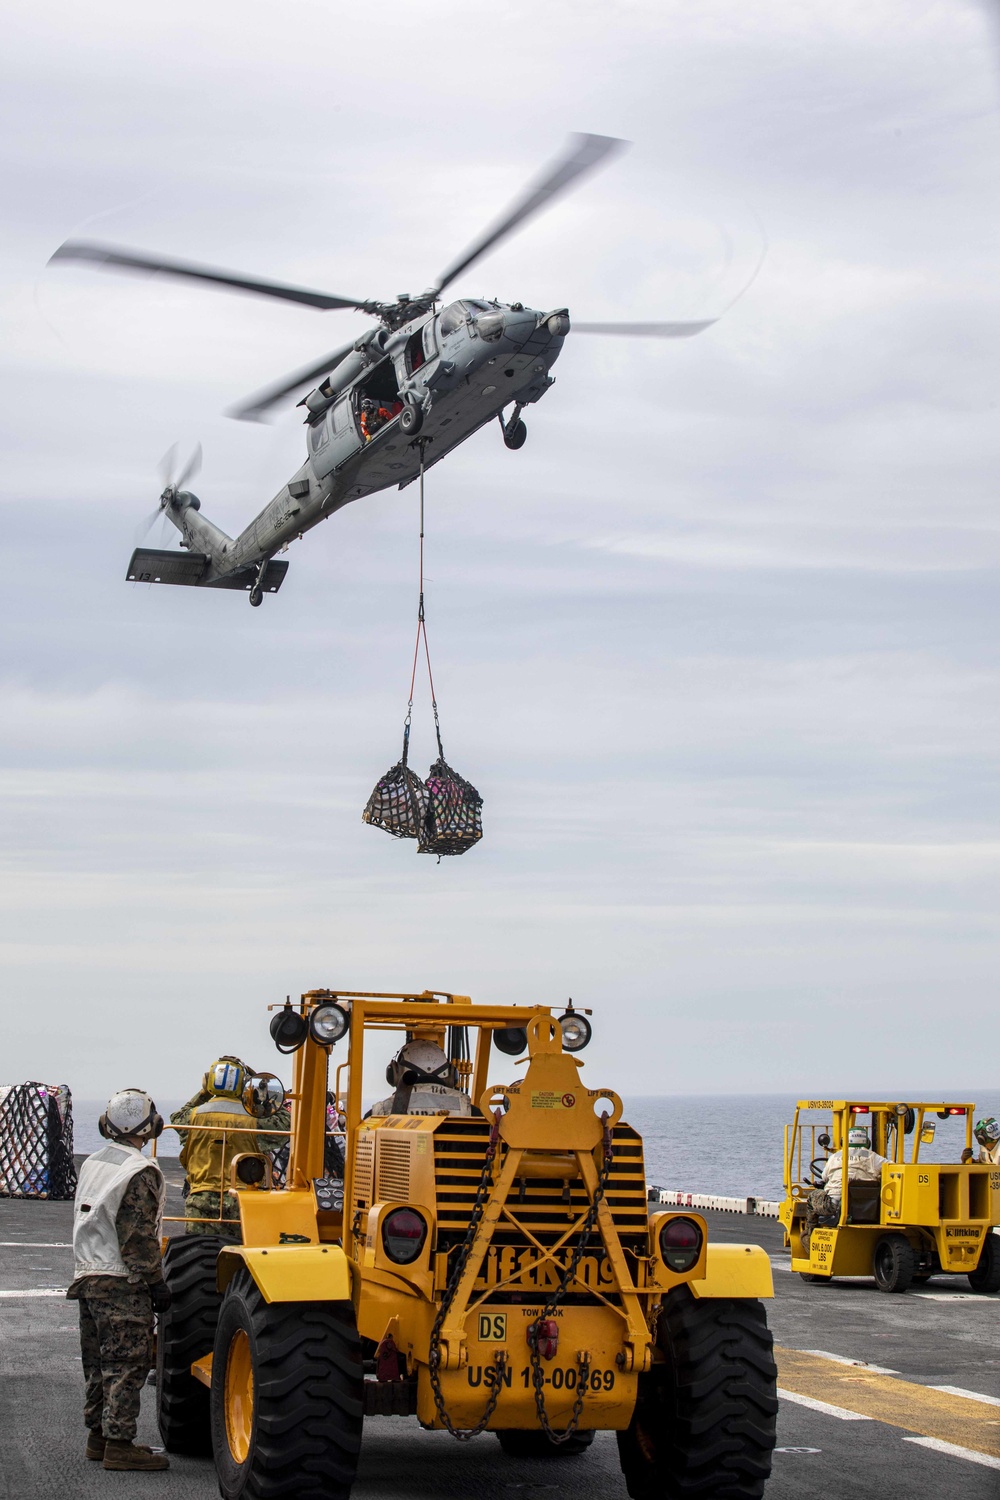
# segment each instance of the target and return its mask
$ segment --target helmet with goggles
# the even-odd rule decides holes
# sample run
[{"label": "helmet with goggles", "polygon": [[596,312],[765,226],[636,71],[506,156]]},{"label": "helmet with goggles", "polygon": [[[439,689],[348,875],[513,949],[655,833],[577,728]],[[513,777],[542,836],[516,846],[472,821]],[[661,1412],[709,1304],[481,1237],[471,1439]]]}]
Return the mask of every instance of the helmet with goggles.
[{"label": "helmet with goggles", "polygon": [[414,1040],[406,1043],[387,1066],[386,1081],[395,1088],[401,1085],[422,1083],[454,1086],[454,1068],[443,1049],[435,1043],[423,1040]]}]

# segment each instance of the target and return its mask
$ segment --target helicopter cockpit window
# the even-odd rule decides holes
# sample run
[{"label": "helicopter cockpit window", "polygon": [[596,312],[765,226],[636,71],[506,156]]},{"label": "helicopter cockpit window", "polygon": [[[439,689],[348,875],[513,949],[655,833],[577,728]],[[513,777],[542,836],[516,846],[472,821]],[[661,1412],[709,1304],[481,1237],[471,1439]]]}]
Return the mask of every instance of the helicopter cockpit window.
[{"label": "helicopter cockpit window", "polygon": [[464,303],[456,302],[444,309],[439,320],[439,327],[442,335],[448,335],[455,331],[465,323],[467,318],[467,311]]},{"label": "helicopter cockpit window", "polygon": [[329,435],[329,426],[328,419],[325,415],[311,430],[310,435],[310,445],[313,451],[316,451],[325,444]]},{"label": "helicopter cockpit window", "polygon": [[444,335],[450,334],[462,326],[472,317],[478,313],[490,310],[490,304],[480,301],[468,299],[448,305],[440,316],[439,323],[440,332]]}]

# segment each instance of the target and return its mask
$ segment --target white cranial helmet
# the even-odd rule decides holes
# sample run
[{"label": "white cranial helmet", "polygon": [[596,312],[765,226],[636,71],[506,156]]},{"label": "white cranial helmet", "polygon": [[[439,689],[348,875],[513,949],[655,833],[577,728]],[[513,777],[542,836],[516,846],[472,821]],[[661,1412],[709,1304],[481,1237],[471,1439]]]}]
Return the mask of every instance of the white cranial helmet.
[{"label": "white cranial helmet", "polygon": [[405,1043],[387,1068],[387,1081],[395,1087],[404,1082],[421,1082],[445,1084],[451,1083],[453,1070],[452,1065],[443,1049],[435,1043],[423,1040],[416,1040]]},{"label": "white cranial helmet", "polygon": [[870,1137],[868,1128],[863,1126],[856,1126],[849,1129],[848,1136],[848,1143],[849,1147],[854,1147],[869,1148],[870,1144]]},{"label": "white cranial helmet", "polygon": [[99,1120],[99,1129],[102,1136],[112,1139],[121,1139],[127,1137],[140,1137],[143,1141],[160,1136],[164,1122],[150,1096],[143,1090],[130,1088],[116,1092],[109,1100],[106,1110]]}]

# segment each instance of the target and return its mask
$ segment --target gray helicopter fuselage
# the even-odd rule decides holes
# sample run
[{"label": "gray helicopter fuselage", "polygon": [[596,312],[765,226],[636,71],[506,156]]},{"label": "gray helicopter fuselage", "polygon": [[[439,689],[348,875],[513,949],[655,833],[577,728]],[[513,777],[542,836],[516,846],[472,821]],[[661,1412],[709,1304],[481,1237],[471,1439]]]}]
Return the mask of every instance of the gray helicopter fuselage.
[{"label": "gray helicopter fuselage", "polygon": [[[204,586],[232,586],[232,575],[261,568],[276,552],[346,504],[394,485],[402,488],[419,476],[421,456],[427,469],[513,404],[518,409],[538,401],[553,382],[550,370],[561,351],[570,323],[565,309],[544,313],[514,305],[465,300],[419,315],[391,331],[382,327],[362,336],[324,384],[305,398],[308,455],[304,464],[239,536],[232,540],[201,514],[197,499],[184,493],[165,509],[182,534],[182,546],[208,558],[198,582]],[[366,437],[361,420],[361,402],[368,396],[389,418]],[[399,420],[405,404],[418,410],[417,429],[404,433]]]}]

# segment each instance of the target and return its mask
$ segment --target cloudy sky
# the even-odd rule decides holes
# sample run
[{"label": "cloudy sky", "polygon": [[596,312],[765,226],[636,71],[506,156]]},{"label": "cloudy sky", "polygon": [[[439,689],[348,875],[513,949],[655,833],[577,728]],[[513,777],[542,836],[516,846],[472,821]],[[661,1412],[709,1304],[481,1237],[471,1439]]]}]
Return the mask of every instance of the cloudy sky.
[{"label": "cloudy sky", "polygon": [[[627,1092],[974,1090],[995,1083],[1000,853],[998,590],[1000,563],[1000,39],[985,8],[962,0],[646,0],[336,5],[324,0],[52,4],[6,6],[2,71],[2,527],[0,774],[5,1079],[67,1080],[84,1097],[132,1082],[177,1096],[221,1049],[268,1066],[265,1004],[309,987],[454,989],[480,998],[594,1005],[589,1078]],[[436,864],[359,821],[373,782],[398,756],[415,610],[416,494],[389,492],[352,507],[293,545],[283,592],[254,611],[239,594],[127,586],[124,571],[171,442],[206,450],[196,487],[207,515],[235,535],[302,461],[303,431],[293,407],[259,428],[223,417],[234,400],[365,329],[363,318],[45,263],[65,237],[99,238],[367,298],[425,286],[575,130],[627,137],[632,150],[476,267],[457,291],[570,309],[578,318],[723,318],[698,340],[660,345],[571,336],[518,454],[486,429],[435,470],[428,486],[428,616],[448,757],[485,794],[485,841],[465,857]],[[416,762],[431,760],[429,713],[417,705]]]}]

